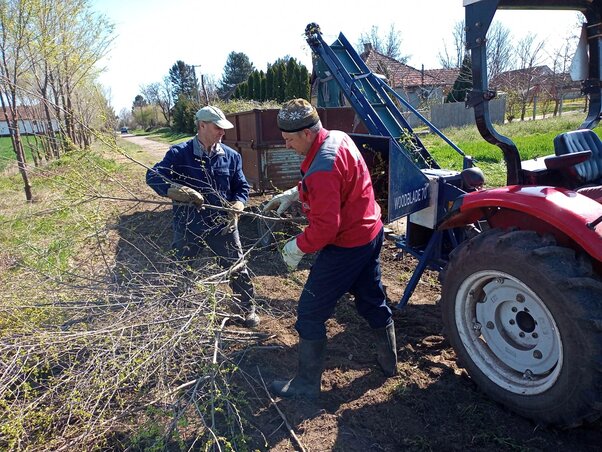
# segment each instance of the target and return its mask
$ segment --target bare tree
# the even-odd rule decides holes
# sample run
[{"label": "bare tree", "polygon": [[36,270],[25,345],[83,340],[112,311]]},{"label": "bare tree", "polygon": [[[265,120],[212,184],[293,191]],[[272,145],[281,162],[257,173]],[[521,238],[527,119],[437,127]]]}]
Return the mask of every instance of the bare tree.
[{"label": "bare tree", "polygon": [[361,53],[364,48],[364,44],[370,43],[375,51],[405,64],[411,55],[403,55],[401,50],[402,42],[401,32],[397,30],[394,24],[391,24],[388,32],[384,35],[381,34],[378,26],[373,25],[368,32],[362,33],[356,45],[357,50]]},{"label": "bare tree", "polygon": [[148,103],[159,108],[164,118],[167,125],[169,126],[171,121],[171,108],[173,107],[172,96],[172,87],[169,79],[166,75],[162,83],[155,82],[147,85],[140,85],[140,91]]},{"label": "bare tree", "polygon": [[490,80],[512,67],[513,61],[513,55],[514,49],[511,43],[511,37],[510,30],[504,26],[501,22],[493,22],[487,34],[487,50],[488,76]]},{"label": "bare tree", "polygon": [[[492,79],[499,74],[512,66],[512,54],[513,50],[510,32],[502,23],[494,21],[488,31],[487,36],[487,58],[489,79]],[[452,31],[452,44],[449,48],[446,41],[443,42],[443,49],[438,54],[439,62],[443,68],[449,69],[460,68],[462,65],[466,51],[465,34],[465,23],[462,19],[461,21],[456,22]]]},{"label": "bare tree", "polygon": [[443,49],[438,54],[439,62],[444,69],[451,69],[460,68],[464,59],[465,49],[465,24],[464,19],[455,23],[452,32],[452,49],[448,48],[447,42],[443,39]]},{"label": "bare tree", "polygon": [[519,41],[516,47],[516,55],[518,70],[516,80],[516,91],[520,104],[521,120],[525,120],[526,108],[533,99],[533,94],[532,90],[534,86],[535,78],[537,73],[536,68],[541,63],[542,51],[544,47],[544,41],[537,41],[537,36],[530,33]]},{"label": "bare tree", "polygon": [[33,201],[32,189],[19,127],[19,118],[18,105],[19,85],[27,72],[31,68],[25,52],[27,44],[32,38],[31,31],[29,24],[33,15],[34,2],[27,0],[10,0],[0,3],[0,53],[1,57],[0,66],[0,100],[1,106],[8,123],[12,145],[16,156],[18,166],[24,185],[25,196],[27,201]]},{"label": "bare tree", "polygon": [[555,116],[559,114],[562,97],[566,90],[571,88],[571,81],[568,75],[570,65],[577,46],[578,36],[573,34],[566,37],[561,46],[553,50],[551,57],[553,74],[550,81],[551,85],[550,93],[551,97],[554,102],[554,110],[553,115]]}]

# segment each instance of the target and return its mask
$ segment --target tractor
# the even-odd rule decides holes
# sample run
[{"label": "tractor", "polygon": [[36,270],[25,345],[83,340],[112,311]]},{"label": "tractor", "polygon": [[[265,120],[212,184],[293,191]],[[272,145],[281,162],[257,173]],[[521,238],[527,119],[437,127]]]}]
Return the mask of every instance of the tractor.
[{"label": "tractor", "polygon": [[[387,167],[385,211],[389,222],[405,217],[406,233],[395,238],[398,248],[419,260],[415,270],[397,307],[401,309],[409,300],[425,268],[440,271],[441,289],[441,310],[447,338],[455,350],[459,363],[484,393],[515,412],[541,423],[570,427],[598,419],[602,412],[602,142],[593,131],[602,113],[601,57],[602,53],[602,0],[464,0],[467,50],[471,57],[473,86],[465,106],[473,109],[477,128],[484,139],[500,148],[507,168],[507,186],[484,190],[484,177],[475,162],[388,85],[381,76],[372,73],[342,33],[331,46],[325,42],[318,24],[308,24],[304,35],[319,64],[327,69],[328,80],[337,84],[370,133],[366,135],[351,135],[371,166],[381,160]],[[587,52],[587,73],[581,86],[589,100],[588,115],[579,129],[558,135],[542,158],[522,162],[516,144],[496,131],[490,118],[489,104],[497,95],[487,86],[487,33],[497,9],[566,9],[581,12],[585,18],[583,47]],[[457,151],[463,158],[462,171],[441,169],[397,105],[412,113]]]}]

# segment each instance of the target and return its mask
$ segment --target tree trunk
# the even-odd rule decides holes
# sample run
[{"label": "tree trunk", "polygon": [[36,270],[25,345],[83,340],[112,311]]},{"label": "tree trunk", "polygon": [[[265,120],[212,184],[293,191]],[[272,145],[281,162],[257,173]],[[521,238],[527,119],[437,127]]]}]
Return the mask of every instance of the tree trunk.
[{"label": "tree trunk", "polygon": [[[9,106],[8,109],[4,100],[4,96],[0,94],[0,102],[4,113],[6,117],[12,144],[16,156],[18,167],[24,183],[24,188],[26,199],[30,203],[33,199],[31,183],[29,179],[27,166],[19,129],[18,118],[16,107]],[[15,96],[12,97],[14,100]]]}]

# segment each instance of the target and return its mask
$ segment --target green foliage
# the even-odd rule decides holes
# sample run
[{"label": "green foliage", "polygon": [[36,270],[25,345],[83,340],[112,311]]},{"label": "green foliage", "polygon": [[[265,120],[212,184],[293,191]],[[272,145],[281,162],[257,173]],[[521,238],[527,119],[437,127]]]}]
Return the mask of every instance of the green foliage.
[{"label": "green foliage", "polygon": [[473,87],[472,78],[472,66],[470,56],[467,52],[463,60],[461,69],[452,89],[448,94],[445,101],[446,103],[455,102],[463,102],[466,100],[467,94]]},{"label": "green foliage", "polygon": [[183,97],[194,99],[198,98],[199,85],[194,68],[193,66],[187,64],[180,60],[179,60],[169,69],[169,79],[172,86],[174,99],[178,100]]},{"label": "green foliage", "polygon": [[246,81],[255,68],[246,54],[242,52],[236,52],[232,51],[228,56],[218,91],[219,98],[226,100],[230,98],[234,92],[236,86]]},{"label": "green foliage", "polygon": [[[16,161],[16,155],[13,149],[12,141],[10,137],[0,137],[0,171],[2,171],[9,165]],[[32,150],[38,150],[43,153],[43,149],[39,149],[40,143],[35,141],[31,136],[22,136],[27,162],[33,162]]]},{"label": "green foliage", "polygon": [[196,133],[196,127],[194,121],[194,116],[200,107],[200,105],[194,99],[183,96],[178,99],[173,110],[173,128],[175,132],[192,134]]},{"label": "green foliage", "polygon": [[233,98],[238,99],[246,99],[259,101],[274,100],[280,103],[291,99],[300,97],[305,99],[310,100],[310,96],[309,73],[306,67],[293,58],[279,59],[273,64],[268,66],[266,73],[255,70],[249,76],[247,81],[238,85],[234,92]]},{"label": "green foliage", "polygon": [[[513,122],[495,127],[498,132],[512,139],[516,144],[522,160],[526,160],[547,155],[554,154],[553,138],[563,132],[577,129],[581,122],[581,115],[567,115],[557,118],[551,118],[534,121]],[[450,128],[443,131],[446,136],[468,155],[472,156],[477,161],[477,165],[485,172],[487,186],[501,186],[506,184],[506,169],[501,150],[483,139],[475,126],[467,126],[460,128]],[[434,134],[429,134],[421,138],[422,142],[441,167],[456,170],[462,170],[462,159],[453,149]],[[599,134],[600,130],[594,130]]]}]

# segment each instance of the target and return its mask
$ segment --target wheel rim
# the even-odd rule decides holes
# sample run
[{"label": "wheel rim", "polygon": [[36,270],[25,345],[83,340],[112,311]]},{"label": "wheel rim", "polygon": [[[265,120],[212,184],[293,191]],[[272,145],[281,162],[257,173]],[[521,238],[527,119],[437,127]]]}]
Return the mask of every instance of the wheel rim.
[{"label": "wheel rim", "polygon": [[553,385],[558,377],[563,361],[562,343],[557,326],[552,315],[542,300],[520,280],[506,273],[493,271],[484,271],[473,274],[462,283],[456,295],[455,316],[458,332],[470,358],[487,377],[499,386],[518,394],[531,395],[543,392]]}]

